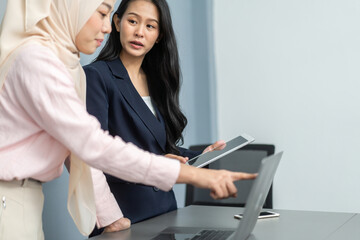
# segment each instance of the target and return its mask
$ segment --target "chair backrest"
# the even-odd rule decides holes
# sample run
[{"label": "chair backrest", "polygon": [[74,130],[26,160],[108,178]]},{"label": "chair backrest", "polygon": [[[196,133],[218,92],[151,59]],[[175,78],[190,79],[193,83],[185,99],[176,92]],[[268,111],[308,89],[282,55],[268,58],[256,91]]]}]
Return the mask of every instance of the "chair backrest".
[{"label": "chair backrest", "polygon": [[[250,172],[257,172],[260,166],[261,160],[265,157],[274,154],[275,150],[275,146],[270,144],[249,144],[222,158],[204,167],[211,169],[225,169],[233,171]],[[233,198],[218,200],[211,199],[209,190],[196,188],[190,185],[186,185],[186,193],[185,206],[192,205],[226,206],[239,207],[244,207],[252,185],[254,180],[247,180],[243,181],[237,181],[235,184],[238,190],[237,197]],[[271,209],[273,207],[272,194],[272,185],[271,187],[263,207]],[[210,144],[206,145],[195,145],[190,147],[191,150],[201,151]]]}]

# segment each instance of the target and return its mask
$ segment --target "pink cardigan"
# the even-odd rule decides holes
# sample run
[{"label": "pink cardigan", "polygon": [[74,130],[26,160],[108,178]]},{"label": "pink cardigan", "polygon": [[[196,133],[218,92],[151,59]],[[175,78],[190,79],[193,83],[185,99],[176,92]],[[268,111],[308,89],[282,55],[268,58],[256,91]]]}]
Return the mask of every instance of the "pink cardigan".
[{"label": "pink cardigan", "polygon": [[[96,118],[88,114],[84,105],[79,98],[75,90],[74,83],[65,66],[52,51],[43,46],[34,44],[25,48],[19,53],[7,75],[5,83],[0,93],[0,180],[9,181],[15,179],[33,178],[45,182],[61,176],[64,161],[71,151],[93,167],[125,180],[155,186],[167,192],[175,183],[179,173],[180,165],[177,161],[154,155],[139,149],[131,143],[126,143],[118,137],[112,137],[102,130]],[[93,177],[99,227],[104,226],[122,217],[122,213],[110,191],[103,174],[93,170]]]}]

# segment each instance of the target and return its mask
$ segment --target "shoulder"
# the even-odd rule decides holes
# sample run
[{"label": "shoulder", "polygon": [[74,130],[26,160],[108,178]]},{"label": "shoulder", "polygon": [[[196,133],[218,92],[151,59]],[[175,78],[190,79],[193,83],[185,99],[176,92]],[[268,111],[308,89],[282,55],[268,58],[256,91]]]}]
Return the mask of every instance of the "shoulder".
[{"label": "shoulder", "polygon": [[34,69],[40,68],[45,70],[47,65],[55,65],[63,69],[66,69],[65,65],[64,65],[58,57],[48,48],[39,44],[31,44],[22,48],[17,54],[15,61],[16,64],[21,67],[25,67],[29,68]]},{"label": "shoulder", "polygon": [[106,61],[97,61],[88,65],[84,66],[84,69],[87,76],[87,78],[103,78],[105,82],[106,81],[111,81],[114,79],[118,78],[122,78],[122,79],[126,78],[128,74],[126,69],[119,58],[115,59]]},{"label": "shoulder", "polygon": [[64,81],[69,82],[68,79],[72,83],[72,78],[65,65],[56,55],[52,50],[46,47],[39,44],[31,44],[21,48],[18,52],[17,52],[12,65],[12,69],[16,75],[20,79],[24,80],[28,79],[36,79],[40,83],[46,80],[47,82],[50,78],[54,81]]},{"label": "shoulder", "polygon": [[84,72],[85,70],[86,78],[87,82],[94,81],[100,81],[105,82],[110,81],[111,77],[112,79],[112,74],[106,61],[97,61],[85,66],[83,66]]},{"label": "shoulder", "polygon": [[18,81],[22,81],[22,83],[35,84],[42,84],[44,83],[49,84],[49,82],[63,82],[67,84],[73,84],[72,78],[65,65],[55,54],[52,50],[46,47],[39,44],[31,44],[21,48],[16,54],[14,61],[10,69],[9,73],[12,72]]},{"label": "shoulder", "polygon": [[86,80],[87,98],[90,99],[94,98],[98,96],[98,94],[103,95],[108,95],[112,92],[113,92],[115,88],[114,85],[114,77],[110,69],[109,70],[108,62],[104,61],[97,61],[85,66],[83,66],[83,68],[86,76]]},{"label": "shoulder", "polygon": [[109,68],[107,62],[103,61],[98,61],[91,63],[87,65],[83,66],[84,71],[88,74],[89,73],[105,73],[109,71]]},{"label": "shoulder", "polygon": [[10,89],[17,92],[22,101],[30,101],[39,106],[44,106],[44,103],[52,101],[49,99],[57,99],[69,97],[78,99],[75,89],[74,81],[65,65],[56,55],[52,50],[39,44],[31,44],[23,47],[14,53],[14,59],[8,73],[7,77],[9,80],[7,83]]},{"label": "shoulder", "polygon": [[87,87],[87,91],[98,91],[99,87],[103,88],[107,88],[108,83],[107,82],[109,78],[109,74],[107,68],[107,64],[103,61],[97,61],[83,67],[86,77]]}]

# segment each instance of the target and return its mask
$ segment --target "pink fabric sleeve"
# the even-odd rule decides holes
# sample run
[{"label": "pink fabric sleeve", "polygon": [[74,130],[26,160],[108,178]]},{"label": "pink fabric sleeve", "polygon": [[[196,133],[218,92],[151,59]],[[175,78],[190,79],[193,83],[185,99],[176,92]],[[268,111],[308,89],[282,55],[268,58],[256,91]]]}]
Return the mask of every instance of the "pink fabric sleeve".
[{"label": "pink fabric sleeve", "polygon": [[119,206],[107,183],[105,176],[102,171],[91,167],[91,170],[93,181],[95,197],[96,208],[97,220],[97,224],[98,228],[105,227],[109,225],[119,219],[123,217],[123,214]]},{"label": "pink fabric sleeve", "polygon": [[179,175],[180,165],[178,161],[155,155],[144,151],[130,143],[126,143],[118,137],[112,137],[102,130],[96,118],[88,114],[84,105],[78,97],[74,87],[74,83],[63,64],[51,51],[44,47],[36,46],[16,60],[16,64],[13,65],[16,70],[16,76],[13,84],[18,93],[16,97],[30,117],[46,132],[72,152],[78,156],[91,166],[124,180],[158,187],[162,190],[167,191],[174,185]]}]

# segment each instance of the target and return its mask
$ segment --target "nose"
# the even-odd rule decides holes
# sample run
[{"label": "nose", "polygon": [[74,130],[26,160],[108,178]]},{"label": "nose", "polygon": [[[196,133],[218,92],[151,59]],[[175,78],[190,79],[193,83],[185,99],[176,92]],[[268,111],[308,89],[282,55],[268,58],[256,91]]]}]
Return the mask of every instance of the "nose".
[{"label": "nose", "polygon": [[111,23],[110,19],[107,19],[103,24],[102,28],[102,32],[106,34],[109,34],[111,32],[112,26],[111,28]]},{"label": "nose", "polygon": [[144,26],[140,25],[139,25],[136,30],[135,32],[135,36],[139,38],[143,38],[144,34]]}]

